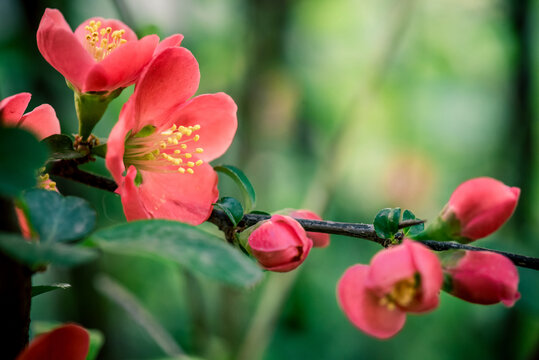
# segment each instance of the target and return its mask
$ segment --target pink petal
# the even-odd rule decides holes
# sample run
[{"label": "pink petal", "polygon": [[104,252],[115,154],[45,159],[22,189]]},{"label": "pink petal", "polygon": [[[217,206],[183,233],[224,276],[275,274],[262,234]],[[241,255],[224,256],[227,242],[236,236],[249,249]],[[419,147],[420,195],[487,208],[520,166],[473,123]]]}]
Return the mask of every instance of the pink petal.
[{"label": "pink petal", "polygon": [[60,125],[53,107],[47,104],[44,104],[37,107],[32,111],[24,115],[19,122],[19,127],[23,128],[35,134],[39,140],[43,139],[51,135],[60,133]]},{"label": "pink petal", "polygon": [[17,358],[17,360],[43,360],[47,359],[62,360],[85,360],[89,349],[89,334],[83,327],[73,324],[68,324],[55,329],[49,332],[36,337],[22,353]]},{"label": "pink petal", "polygon": [[140,203],[131,203],[123,200],[125,216],[130,220],[134,219],[133,214],[137,215],[141,213],[137,208],[142,204],[151,218],[155,218],[175,220],[195,225],[201,224],[210,216],[212,209],[212,204],[218,200],[217,179],[217,174],[209,164],[203,164],[196,167],[194,174],[166,173],[158,173],[146,171],[141,171],[142,177],[142,184],[138,187],[131,189],[125,185],[121,191],[132,191],[131,195],[139,197]]},{"label": "pink petal", "polygon": [[0,124],[5,125],[12,126],[16,126],[20,120],[31,99],[31,94],[26,92],[13,95],[4,99],[0,103]]},{"label": "pink petal", "polygon": [[439,305],[439,295],[443,281],[443,274],[440,261],[436,255],[429,249],[425,246],[417,242],[405,239],[403,243],[409,250],[415,267],[420,277],[421,290],[420,299],[406,308],[406,311],[415,312],[424,312],[433,310]]},{"label": "pink petal", "polygon": [[[215,94],[206,94],[198,96],[192,99],[170,116],[174,124],[178,125],[189,126],[198,124],[202,127],[195,133],[200,136],[200,140],[196,143],[196,147],[203,148],[203,153],[196,155],[201,159],[205,161],[210,161],[222,155],[228,148],[232,142],[237,128],[237,106],[230,96],[224,93],[219,93]],[[167,124],[167,128],[171,124]]]},{"label": "pink petal", "polygon": [[149,35],[137,41],[130,41],[120,46],[101,61],[96,63],[87,74],[86,80],[82,89],[83,92],[96,91],[110,91],[133,84],[140,74],[144,67],[152,58],[153,53],[159,39],[156,35]]},{"label": "pink petal", "polygon": [[369,273],[367,277],[365,286],[376,292],[380,297],[390,292],[395,284],[400,281],[414,276],[417,270],[414,263],[408,246],[401,244],[378,252],[371,260]]},{"label": "pink petal", "polygon": [[151,61],[139,79],[133,95],[135,106],[135,113],[137,117],[137,125],[133,130],[137,132],[146,125],[153,125],[159,128],[169,123],[168,114],[177,107],[181,105],[197,91],[200,75],[197,61],[191,53],[184,48],[172,47],[164,50]]},{"label": "pink petal", "polygon": [[15,207],[15,211],[19,226],[21,233],[22,236],[26,239],[31,239],[32,235],[29,223],[22,209],[18,207]]},{"label": "pink petal", "polygon": [[385,306],[380,305],[380,299],[365,286],[369,270],[368,266],[358,264],[347,269],[337,284],[337,295],[339,304],[350,321],[361,330],[370,335],[381,339],[385,339],[393,336],[403,328],[406,318],[405,313],[401,311],[397,308],[390,310]]},{"label": "pink petal", "polygon": [[172,47],[179,47],[184,37],[183,35],[179,34],[175,34],[166,38],[159,43],[156,48],[154,54],[154,56],[158,54],[167,48]]},{"label": "pink petal", "polygon": [[301,247],[308,244],[304,230],[299,223],[292,218],[287,216],[277,215],[273,215],[270,219],[265,221],[253,232],[249,238],[249,244],[252,249],[260,251],[280,251],[285,250],[291,247]]},{"label": "pink petal", "polygon": [[124,212],[127,220],[130,221],[142,219],[148,219],[152,217],[146,209],[145,205],[143,204],[139,195],[138,190],[134,182],[137,172],[136,168],[134,166],[130,166],[125,177],[116,191],[121,196],[121,200],[124,208]]},{"label": "pink petal", "polygon": [[94,63],[94,60],[75,36],[60,12],[55,9],[47,9],[42,17],[37,34],[37,41],[39,50],[45,59],[57,70],[72,84],[78,89],[82,89],[87,73]]},{"label": "pink petal", "polygon": [[[307,232],[307,236],[313,241],[313,246],[323,248],[329,246],[330,242],[330,236],[329,234],[313,232]],[[309,210],[295,210],[289,214],[293,217],[298,219],[321,220],[323,219],[317,214]]]},{"label": "pink petal", "polygon": [[119,20],[115,19],[106,19],[99,17],[95,17],[87,20],[78,26],[74,33],[77,38],[82,44],[86,44],[86,38],[87,32],[85,28],[91,21],[101,21],[101,28],[111,27],[112,32],[119,30],[126,30],[122,38],[129,42],[133,41],[137,41],[137,37],[133,30],[129,28],[126,24]]},{"label": "pink petal", "polygon": [[123,158],[125,150],[125,140],[126,136],[133,126],[134,118],[132,114],[133,106],[132,98],[130,98],[127,103],[125,103],[121,111],[118,122],[114,126],[110,133],[107,141],[106,166],[109,171],[115,180],[117,184],[121,184],[123,181],[123,174],[125,170],[125,166],[123,162]]}]

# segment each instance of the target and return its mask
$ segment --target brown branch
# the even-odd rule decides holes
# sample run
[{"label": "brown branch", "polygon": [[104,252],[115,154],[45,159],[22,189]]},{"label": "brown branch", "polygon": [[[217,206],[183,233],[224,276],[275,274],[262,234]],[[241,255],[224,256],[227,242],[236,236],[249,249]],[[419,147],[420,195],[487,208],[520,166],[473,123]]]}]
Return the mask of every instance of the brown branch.
[{"label": "brown branch", "polygon": [[[325,233],[359,238],[375,242],[385,247],[389,246],[391,241],[379,237],[376,233],[372,224],[350,223],[301,219],[297,219],[306,231]],[[93,187],[112,192],[116,191],[117,185],[113,180],[89,173],[81,170],[77,168],[77,162],[72,160],[62,160],[52,165],[49,170],[50,175],[59,176],[77,181]],[[449,242],[445,242],[426,240],[421,242],[430,248],[435,251],[443,251],[456,249],[476,251],[491,251],[505,256],[511,260],[515,265],[536,270],[539,270],[539,258],[530,257],[512,253]],[[213,223],[222,231],[226,234],[230,234],[236,231],[241,232],[246,228],[255,224],[261,221],[269,219],[271,215],[253,214],[246,214],[236,228],[225,213],[221,210],[213,209],[212,213],[207,221]],[[425,222],[422,220],[408,220],[400,223],[398,228],[402,228]]]}]

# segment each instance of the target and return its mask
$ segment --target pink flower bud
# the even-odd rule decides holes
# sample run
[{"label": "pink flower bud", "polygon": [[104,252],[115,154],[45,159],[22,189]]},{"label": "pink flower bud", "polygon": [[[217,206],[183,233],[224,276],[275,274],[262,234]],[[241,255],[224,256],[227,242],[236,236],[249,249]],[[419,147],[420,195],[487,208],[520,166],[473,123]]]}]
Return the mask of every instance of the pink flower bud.
[{"label": "pink flower bud", "polygon": [[465,255],[454,265],[446,266],[444,269],[451,278],[450,293],[455,296],[469,302],[486,305],[500,302],[509,307],[513,305],[520,297],[518,290],[519,275],[515,266],[509,259],[502,255],[496,253],[485,251],[466,251]]},{"label": "pink flower bud", "polygon": [[339,280],[337,288],[337,296],[341,307],[351,322],[361,330],[372,336],[383,339],[391,337],[398,333],[404,325],[407,311],[417,313],[430,311],[436,308],[439,302],[439,292],[442,286],[443,278],[441,266],[437,256],[422,244],[405,239],[402,244],[382,251],[375,255],[371,261],[371,265],[356,265],[349,268]]},{"label": "pink flower bud", "polygon": [[485,237],[499,229],[510,217],[513,213],[516,207],[520,192],[519,188],[507,186],[501,182],[492,178],[484,177],[469,180],[461,184],[452,194],[446,209],[442,215],[443,218],[450,218],[453,214],[460,223],[460,236],[473,240]]},{"label": "pink flower bud", "polygon": [[86,329],[80,326],[73,324],[67,324],[39,336],[34,339],[29,345],[17,358],[17,360],[35,360],[44,359],[67,360],[85,360],[89,350],[89,335]]},{"label": "pink flower bud", "polygon": [[[329,234],[313,232],[307,232],[307,236],[313,241],[313,247],[325,247],[329,246],[330,240],[330,236]],[[323,219],[319,215],[309,210],[301,210],[294,210],[289,213],[289,217],[290,216],[296,219],[321,220]]]},{"label": "pink flower bud", "polygon": [[297,267],[304,261],[313,245],[312,240],[307,237],[305,231],[299,223],[289,216],[277,215],[273,215],[270,219],[262,222],[250,235],[248,239],[248,243],[252,253],[262,267],[268,270],[278,272],[285,272],[293,270]]}]

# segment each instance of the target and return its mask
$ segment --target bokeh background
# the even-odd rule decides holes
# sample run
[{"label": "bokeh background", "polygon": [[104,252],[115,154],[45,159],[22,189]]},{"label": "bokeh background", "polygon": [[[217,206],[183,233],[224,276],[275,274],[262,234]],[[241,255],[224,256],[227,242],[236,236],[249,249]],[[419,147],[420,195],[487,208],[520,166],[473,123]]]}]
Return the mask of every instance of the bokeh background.
[{"label": "bokeh background", "polygon": [[[156,33],[162,38],[178,32],[186,36],[182,45],[192,51],[199,63],[202,76],[198,94],[227,91],[238,103],[239,132],[230,150],[219,162],[242,167],[257,189],[257,210],[274,211],[284,208],[311,208],[328,220],[370,223],[380,208],[397,206],[413,210],[420,218],[433,219],[458,184],[472,177],[491,176],[523,189],[519,206],[512,220],[494,235],[476,245],[539,257],[539,192],[537,92],[539,61],[539,1],[533,0],[161,0],[32,1],[0,0],[0,99],[25,90],[33,94],[30,108],[47,102],[56,109],[64,133],[75,133],[77,124],[71,93],[61,76],[39,54],[34,36],[45,7],[59,8],[73,28],[91,16],[120,18],[140,35]],[[367,263],[380,246],[362,240],[333,236],[330,248],[313,250],[300,270],[289,274],[270,274],[252,290],[225,289],[207,279],[194,277],[172,264],[147,257],[105,254],[99,261],[70,271],[56,267],[34,278],[34,283],[69,282],[74,288],[35,297],[32,304],[32,321],[74,321],[101,331],[106,339],[99,359],[165,359],[165,353],[125,310],[95,289],[94,277],[104,272],[125,286],[189,353],[208,359],[351,359],[374,358],[410,359],[439,358],[533,359],[539,357],[539,273],[519,268],[522,299],[512,308],[472,305],[442,293],[440,309],[427,315],[409,316],[404,330],[392,339],[378,342],[351,326],[335,301],[335,285],[344,270],[355,263]],[[99,227],[124,221],[118,196],[59,179],[57,184],[62,194],[82,196],[90,201],[98,213]],[[105,139],[132,89],[126,90],[109,108],[94,134]],[[234,186],[225,178],[220,185],[222,195],[235,195]],[[85,166],[91,171],[107,175],[102,160]]]}]

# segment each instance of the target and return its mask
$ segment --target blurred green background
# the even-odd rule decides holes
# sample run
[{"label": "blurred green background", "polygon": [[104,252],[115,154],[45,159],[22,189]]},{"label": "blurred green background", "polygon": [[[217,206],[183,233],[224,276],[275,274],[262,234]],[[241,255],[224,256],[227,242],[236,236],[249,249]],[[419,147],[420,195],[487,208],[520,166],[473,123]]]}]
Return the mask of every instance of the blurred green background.
[{"label": "blurred green background", "polygon": [[[476,245],[539,257],[538,165],[537,86],[539,63],[539,0],[479,0],[166,0],[32,1],[0,0],[0,99],[26,90],[33,94],[30,108],[49,102],[56,110],[64,133],[75,133],[77,124],[71,93],[61,76],[39,54],[34,36],[45,7],[59,8],[73,29],[90,16],[120,18],[140,35],[156,33],[162,38],[178,32],[186,36],[182,45],[192,51],[199,63],[202,77],[198,94],[225,91],[238,103],[239,131],[231,149],[218,163],[234,164],[246,171],[258,193],[257,210],[273,211],[285,208],[311,208],[329,220],[371,223],[380,207],[411,208],[420,218],[433,219],[458,184],[472,177],[491,176],[522,189],[521,202],[512,220],[500,231]],[[330,248],[313,250],[300,270],[290,274],[271,274],[252,290],[224,289],[207,279],[190,277],[172,264],[145,257],[105,255],[97,262],[71,271],[57,267],[34,277],[34,283],[69,282],[74,288],[33,298],[31,320],[72,321],[103,331],[105,340],[100,359],[162,359],[166,355],[124,310],[95,290],[93,278],[104,271],[129,289],[187,351],[209,359],[357,359],[368,358],[423,359],[485,358],[494,359],[528,359],[539,358],[539,273],[519,268],[521,298],[514,307],[472,305],[442,293],[440,308],[429,315],[409,316],[404,330],[392,339],[382,342],[366,336],[349,323],[335,301],[335,284],[349,265],[367,263],[380,246],[362,240],[333,236]],[[98,212],[98,225],[103,226],[125,221],[118,196],[59,179],[57,188],[64,194],[88,198]],[[127,89],[109,108],[94,134],[105,139],[132,89]],[[235,195],[235,188],[226,178],[220,184],[221,194]],[[92,171],[107,175],[102,160],[85,166]],[[189,302],[198,296],[199,311]]]}]

